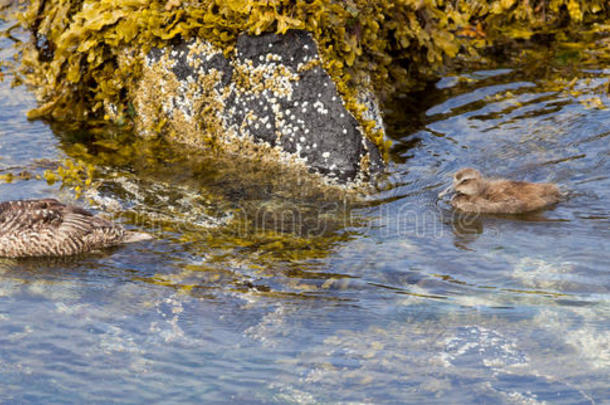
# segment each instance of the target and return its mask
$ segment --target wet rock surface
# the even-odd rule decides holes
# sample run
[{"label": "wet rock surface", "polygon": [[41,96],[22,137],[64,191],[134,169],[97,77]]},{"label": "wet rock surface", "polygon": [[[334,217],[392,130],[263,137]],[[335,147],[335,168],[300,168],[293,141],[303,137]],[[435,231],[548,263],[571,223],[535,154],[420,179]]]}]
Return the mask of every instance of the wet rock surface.
[{"label": "wet rock surface", "polygon": [[[264,143],[284,154],[294,157],[314,171],[341,181],[352,180],[360,174],[368,175],[380,171],[383,167],[381,156],[375,145],[366,137],[360,124],[346,108],[331,78],[321,65],[316,43],[306,31],[291,31],[284,35],[268,34],[257,36],[243,35],[239,37],[234,54],[228,58],[217,48],[203,41],[178,42],[164,49],[153,49],[146,57],[144,78],[136,92],[135,104],[141,133],[145,134],[159,124],[159,110],[167,121],[163,130],[170,132],[180,141],[205,147],[197,138],[220,137],[231,143],[248,142],[256,144]],[[383,126],[381,116],[372,95],[364,93],[361,98],[368,109],[366,117]]]}]

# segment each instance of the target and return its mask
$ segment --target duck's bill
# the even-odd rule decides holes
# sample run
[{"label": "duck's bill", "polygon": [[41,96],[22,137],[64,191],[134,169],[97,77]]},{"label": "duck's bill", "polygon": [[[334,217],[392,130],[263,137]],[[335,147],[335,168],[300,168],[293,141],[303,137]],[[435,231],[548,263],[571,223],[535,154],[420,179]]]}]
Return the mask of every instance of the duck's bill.
[{"label": "duck's bill", "polygon": [[438,194],[438,199],[440,199],[442,198],[449,193],[453,191],[453,185],[449,185],[448,187],[443,190],[443,191]]}]

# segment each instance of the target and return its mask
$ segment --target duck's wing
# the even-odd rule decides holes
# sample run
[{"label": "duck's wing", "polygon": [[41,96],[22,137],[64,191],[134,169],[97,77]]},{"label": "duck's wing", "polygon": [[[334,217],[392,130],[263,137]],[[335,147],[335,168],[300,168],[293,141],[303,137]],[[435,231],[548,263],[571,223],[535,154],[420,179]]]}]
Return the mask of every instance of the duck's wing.
[{"label": "duck's wing", "polygon": [[89,212],[81,208],[69,206],[64,214],[61,225],[57,229],[56,234],[61,243],[59,250],[59,254],[64,255],[69,255],[77,253],[90,251],[119,244],[125,239],[126,233],[123,227],[105,219],[96,216],[92,216]]},{"label": "duck's wing", "polygon": [[95,216],[88,211],[82,208],[74,206],[64,206],[62,209],[62,221],[58,228],[58,232],[63,235],[69,235],[73,237],[81,237],[92,232],[97,229],[112,228],[118,226],[111,222],[102,218]]}]

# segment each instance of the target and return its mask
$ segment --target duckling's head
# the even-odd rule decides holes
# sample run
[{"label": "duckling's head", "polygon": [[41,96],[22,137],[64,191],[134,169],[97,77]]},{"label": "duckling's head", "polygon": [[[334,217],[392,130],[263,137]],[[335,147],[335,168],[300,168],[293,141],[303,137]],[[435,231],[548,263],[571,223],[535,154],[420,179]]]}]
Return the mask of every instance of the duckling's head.
[{"label": "duckling's head", "polygon": [[456,172],[453,177],[453,188],[456,193],[471,196],[478,195],[483,191],[484,183],[480,172],[475,169],[471,168],[463,168]]}]

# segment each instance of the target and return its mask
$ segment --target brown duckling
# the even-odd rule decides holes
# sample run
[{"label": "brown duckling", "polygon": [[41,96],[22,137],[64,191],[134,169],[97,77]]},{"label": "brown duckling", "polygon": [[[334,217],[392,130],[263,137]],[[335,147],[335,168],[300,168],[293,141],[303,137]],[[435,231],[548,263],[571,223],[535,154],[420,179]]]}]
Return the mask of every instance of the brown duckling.
[{"label": "brown duckling", "polygon": [[0,257],[18,258],[23,257],[56,256],[66,256],[84,253],[125,243],[151,239],[151,235],[127,231],[121,226],[99,217],[95,216],[87,210],[74,206],[63,204],[54,199],[40,199],[36,200],[10,201],[0,203]]},{"label": "brown duckling", "polygon": [[452,189],[456,192],[451,201],[452,207],[461,211],[473,213],[512,214],[524,213],[541,209],[559,202],[562,195],[557,185],[549,183],[533,183],[500,179],[488,179],[482,176],[480,172],[472,168],[462,168],[453,175],[453,184],[439,195],[439,199]]}]

